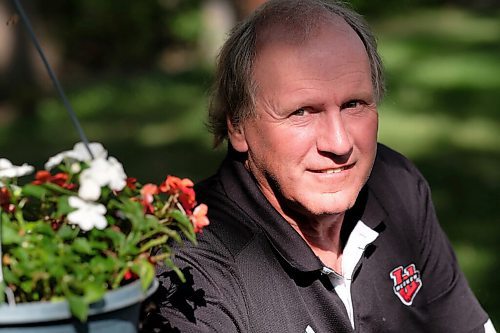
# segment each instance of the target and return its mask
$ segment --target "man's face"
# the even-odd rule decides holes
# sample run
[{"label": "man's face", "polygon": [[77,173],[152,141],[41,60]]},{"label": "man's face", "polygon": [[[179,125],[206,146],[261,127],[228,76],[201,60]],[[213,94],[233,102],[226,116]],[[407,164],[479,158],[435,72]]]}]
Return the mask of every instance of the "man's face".
[{"label": "man's face", "polygon": [[237,151],[248,152],[247,166],[255,177],[264,195],[279,212],[286,216],[291,212],[310,218],[342,213],[353,206],[359,192],[370,174],[376,153],[378,117],[368,58],[362,42],[353,30],[341,19],[336,22],[325,24],[304,43],[292,43],[274,38],[260,45],[254,68],[254,79],[257,84],[256,103],[256,116],[247,120],[238,128],[230,128],[230,141]]}]

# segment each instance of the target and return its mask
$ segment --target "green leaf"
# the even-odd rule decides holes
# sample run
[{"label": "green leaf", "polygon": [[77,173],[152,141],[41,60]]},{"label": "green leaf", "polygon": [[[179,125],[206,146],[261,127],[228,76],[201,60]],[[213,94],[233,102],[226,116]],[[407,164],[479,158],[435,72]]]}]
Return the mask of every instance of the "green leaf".
[{"label": "green leaf", "polygon": [[34,284],[33,280],[29,279],[31,280],[24,281],[20,283],[20,286],[23,291],[29,294],[30,293],[32,292],[34,288]]},{"label": "green leaf", "polygon": [[158,229],[161,225],[157,217],[153,215],[149,215],[149,214],[143,216],[142,222],[140,230],[144,232],[146,232],[152,230]]},{"label": "green leaf", "polygon": [[123,199],[121,204],[119,208],[125,215],[132,225],[133,229],[142,230],[145,224],[144,220],[145,218],[142,205],[139,202],[128,199]]},{"label": "green leaf", "polygon": [[41,200],[45,197],[48,192],[45,188],[39,185],[29,184],[27,184],[23,186],[22,191],[22,195],[25,196],[31,196],[37,198]]},{"label": "green leaf", "polygon": [[148,260],[144,259],[137,262],[137,263],[132,266],[132,271],[138,275],[140,277],[142,289],[145,291],[151,284],[154,278],[155,274],[155,270],[154,265],[149,262]]},{"label": "green leaf", "polygon": [[182,283],[186,283],[186,279],[182,271],[175,265],[170,257],[167,257],[164,261],[165,265],[174,271],[177,275]]},{"label": "green leaf", "polygon": [[164,236],[157,238],[153,239],[149,241],[140,248],[139,252],[144,252],[156,246],[161,245],[167,242],[168,238],[168,236],[164,235]]},{"label": "green leaf", "polygon": [[90,304],[98,301],[101,300],[106,292],[106,287],[101,283],[93,282],[95,283],[89,283],[85,284],[84,291],[84,299],[87,304]]},{"label": "green leaf", "polygon": [[91,240],[89,243],[92,249],[101,250],[105,250],[109,248],[107,243],[102,241]]},{"label": "green leaf", "polygon": [[13,247],[11,251],[12,256],[13,255],[21,261],[25,262],[29,262],[30,260],[29,256],[25,248],[19,247]]},{"label": "green leaf", "polygon": [[44,221],[37,221],[35,222],[31,222],[26,225],[26,229],[31,231],[35,234],[42,235],[46,235],[50,237],[56,236],[55,235],[55,233],[50,224],[49,224]]},{"label": "green leaf", "polygon": [[9,268],[4,266],[3,269],[4,279],[7,283],[17,285],[21,282],[20,281],[17,275],[12,273],[12,272]]},{"label": "green leaf", "polygon": [[88,305],[85,301],[84,297],[75,295],[68,295],[66,298],[70,307],[70,310],[73,315],[74,316],[82,322],[86,321],[88,317],[88,313],[89,309]]},{"label": "green leaf", "polygon": [[92,248],[88,240],[80,237],[75,239],[72,245],[72,248],[77,252],[85,254],[92,254]]},{"label": "green leaf", "polygon": [[14,224],[10,222],[11,221],[7,218],[8,219],[3,219],[2,228],[2,241],[3,245],[5,245],[20,244],[23,240]]},{"label": "green leaf", "polygon": [[168,214],[183,226],[187,228],[193,229],[193,228],[192,224],[187,215],[179,210],[173,210]]},{"label": "green leaf", "polygon": [[117,259],[112,257],[103,257],[99,256],[97,257],[93,257],[90,262],[90,266],[94,269],[93,270],[96,274],[100,274],[103,272],[110,272],[115,271],[115,267],[117,266]]},{"label": "green leaf", "polygon": [[0,283],[0,304],[6,303],[5,302],[5,293],[6,287],[5,283],[1,282],[3,283]]},{"label": "green leaf", "polygon": [[137,246],[140,241],[141,237],[141,234],[137,232],[131,232],[126,238],[119,251],[119,255],[121,256],[126,255],[136,255],[140,253],[139,250],[138,246]]},{"label": "green leaf", "polygon": [[132,242],[128,241],[122,247],[119,252],[119,256],[133,255],[134,256],[140,253],[138,247],[136,246],[136,242]]},{"label": "green leaf", "polygon": [[58,198],[57,206],[57,210],[56,214],[58,217],[66,215],[75,210],[75,208],[71,207],[69,204],[68,200],[68,196],[62,196]]},{"label": "green leaf", "polygon": [[178,224],[179,228],[188,239],[190,241],[195,244],[196,244],[196,236],[194,232],[194,228],[191,222],[187,216],[185,214],[178,210],[173,210],[175,211],[170,212],[170,216],[180,223]]},{"label": "green leaf", "polygon": [[164,233],[170,238],[171,238],[178,243],[181,243],[182,241],[181,237],[177,231],[165,226],[162,226],[159,231],[160,232]]},{"label": "green leaf", "polygon": [[53,183],[44,183],[43,185],[45,188],[50,190],[59,194],[64,194],[70,196],[76,195],[75,194],[75,193],[60,186]]},{"label": "green leaf", "polygon": [[63,277],[63,276],[67,274],[66,270],[64,268],[61,264],[61,261],[57,261],[53,263],[54,264],[48,266],[48,271],[50,275],[50,276],[54,277],[58,279]]},{"label": "green leaf", "polygon": [[57,235],[63,240],[71,240],[75,238],[79,231],[77,229],[65,224],[63,224],[59,229],[57,232]]},{"label": "green leaf", "polygon": [[185,227],[191,226],[192,228],[192,225],[188,217],[182,212],[178,210],[172,210],[169,215],[181,224],[187,226]]}]

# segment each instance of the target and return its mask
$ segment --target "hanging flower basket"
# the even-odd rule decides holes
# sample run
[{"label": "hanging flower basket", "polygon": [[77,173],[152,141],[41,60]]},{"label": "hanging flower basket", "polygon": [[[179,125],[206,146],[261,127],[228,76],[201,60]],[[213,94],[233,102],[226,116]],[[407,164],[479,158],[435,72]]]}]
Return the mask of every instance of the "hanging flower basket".
[{"label": "hanging flower basket", "polygon": [[33,172],[34,168],[26,164],[16,166],[6,159],[0,157],[0,231],[2,268],[0,272],[0,326],[0,332],[9,332],[20,325],[27,328],[21,332],[37,332],[53,325],[52,320],[66,328],[86,325],[93,328],[91,332],[112,332],[100,329],[107,326],[110,319],[125,327],[115,332],[135,332],[138,314],[130,311],[137,311],[141,301],[156,289],[155,265],[164,264],[177,272],[182,280],[183,275],[172,262],[171,242],[181,243],[186,240],[196,243],[196,233],[209,223],[205,204],[197,205],[191,180],[169,176],[160,184],[142,184],[126,175],[121,164],[98,143],[89,144],[93,159],[82,143],[77,143],[73,149],[58,154],[48,160],[44,170],[37,171],[33,180],[21,183],[21,178]]},{"label": "hanging flower basket", "polygon": [[66,301],[54,302],[35,302],[19,304],[13,307],[6,305],[0,306],[0,333],[79,333],[83,332],[90,333],[133,333],[137,332],[140,305],[143,300],[151,295],[158,287],[158,281],[154,279],[152,284],[145,294],[141,287],[139,280],[123,287],[106,293],[101,301],[91,304],[87,322],[82,322],[74,318]]},{"label": "hanging flower basket", "polygon": [[208,207],[196,203],[193,182],[168,175],[162,184],[144,184],[126,175],[123,166],[98,143],[89,143],[67,98],[48,62],[19,0],[13,1],[82,141],[69,150],[51,157],[45,165],[45,169],[36,171],[34,179],[19,178],[34,173],[34,168],[26,163],[18,167],[0,155],[0,332],[44,332],[57,333],[136,332],[140,303],[157,289],[158,283],[155,279],[155,265],[164,264],[177,273],[180,279],[185,280],[182,273],[172,262],[171,242],[182,243],[186,240],[196,244],[196,233],[209,223],[206,215]]}]

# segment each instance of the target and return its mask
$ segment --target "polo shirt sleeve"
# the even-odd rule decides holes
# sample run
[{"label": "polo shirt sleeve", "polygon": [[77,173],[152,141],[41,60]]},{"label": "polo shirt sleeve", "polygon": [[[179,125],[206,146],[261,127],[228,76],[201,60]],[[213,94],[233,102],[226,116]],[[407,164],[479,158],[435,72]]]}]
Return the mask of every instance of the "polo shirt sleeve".
[{"label": "polo shirt sleeve", "polygon": [[420,264],[422,276],[422,282],[426,289],[426,294],[429,325],[436,332],[484,332],[484,325],[488,321],[488,317],[473,294],[458,264],[456,257],[448,239],[439,225],[431,198],[429,186],[421,177],[418,185],[419,195],[423,209],[419,209],[421,223],[419,232],[420,238],[418,242],[421,260]]},{"label": "polo shirt sleeve", "polygon": [[206,246],[207,242],[217,243],[216,239],[205,240],[211,236],[205,232],[202,242],[196,247],[189,244],[175,249],[175,263],[184,274],[186,281],[182,282],[174,271],[161,267],[157,272],[157,277],[160,281],[160,288],[155,294],[152,302],[157,309],[148,311],[148,316],[144,321],[142,332],[248,332],[244,300],[244,296],[240,289],[238,279],[232,270],[231,258],[225,255],[223,250],[217,252]]}]

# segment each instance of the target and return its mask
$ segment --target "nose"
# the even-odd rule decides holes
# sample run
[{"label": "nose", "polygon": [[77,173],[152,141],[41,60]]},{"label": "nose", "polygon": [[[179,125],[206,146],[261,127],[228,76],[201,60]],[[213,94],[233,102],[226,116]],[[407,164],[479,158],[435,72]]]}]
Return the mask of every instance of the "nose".
[{"label": "nose", "polygon": [[318,125],[317,142],[317,150],[323,153],[339,156],[349,155],[353,148],[352,142],[348,127],[345,122],[339,110],[329,110],[324,112],[324,119],[321,119]]}]

